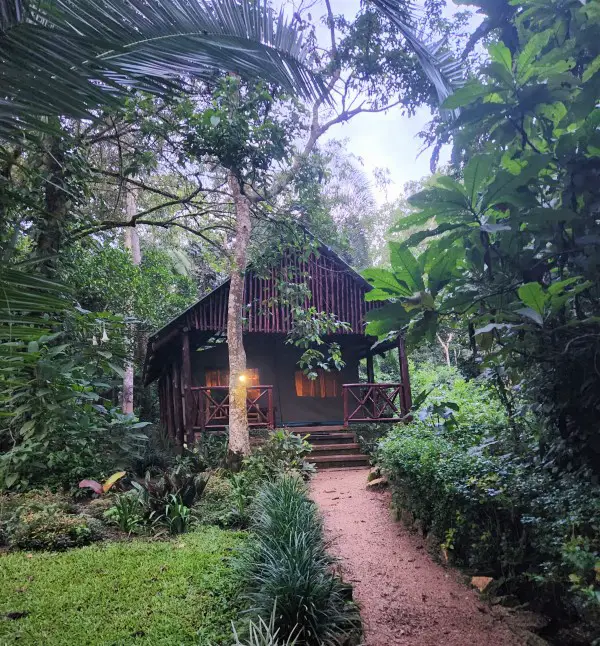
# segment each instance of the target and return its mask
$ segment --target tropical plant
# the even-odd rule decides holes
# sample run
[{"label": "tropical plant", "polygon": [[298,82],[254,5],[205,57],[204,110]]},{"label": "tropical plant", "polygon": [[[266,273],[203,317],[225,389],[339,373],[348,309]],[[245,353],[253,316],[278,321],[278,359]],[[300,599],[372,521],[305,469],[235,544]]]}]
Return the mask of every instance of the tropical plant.
[{"label": "tropical plant", "polygon": [[164,520],[169,530],[169,533],[173,535],[180,534],[187,532],[192,522],[193,518],[191,509],[187,506],[183,504],[181,498],[173,494],[171,494],[165,507],[164,516]]},{"label": "tropical plant", "polygon": [[121,471],[113,474],[102,484],[94,480],[86,479],[79,482],[79,488],[89,488],[97,495],[101,496],[109,492],[114,485],[126,475],[126,471]]},{"label": "tropical plant", "polygon": [[268,623],[260,616],[257,621],[249,621],[247,630],[248,636],[241,641],[235,626],[233,629],[235,641],[233,646],[296,646],[298,639],[292,634],[286,638],[280,638],[280,629],[276,627],[276,618],[277,604],[276,601]]},{"label": "tropical plant", "polygon": [[167,509],[171,505],[173,514],[177,515],[177,511],[173,505],[180,505],[189,509],[201,498],[209,480],[209,475],[205,473],[198,473],[189,469],[188,465],[180,463],[162,473],[159,478],[154,479],[148,474],[143,483],[132,482],[134,488],[137,492],[146,517],[152,520],[160,519],[165,520]]},{"label": "tropical plant", "polygon": [[113,506],[106,510],[103,515],[107,520],[114,522],[118,526],[120,530],[129,534],[136,531],[143,523],[142,507],[138,495],[134,492],[126,492],[115,497]]},{"label": "tropical plant", "polygon": [[350,633],[358,627],[358,616],[353,606],[347,602],[347,587],[331,572],[332,561],[326,550],[322,522],[316,504],[307,497],[305,485],[297,475],[286,475],[274,482],[266,483],[259,492],[252,510],[251,521],[252,540],[236,559],[236,566],[246,583],[246,595],[252,610],[266,621],[272,614],[275,601],[278,605],[274,626],[283,640],[295,635],[299,642],[309,645],[332,645],[344,643]]},{"label": "tropical plant", "polygon": [[251,3],[237,4],[228,0],[171,0],[164,2],[152,0],[142,6],[131,0],[85,0],[77,2],[62,0],[50,4],[41,0],[4,0],[0,14],[0,48],[2,63],[0,93],[8,99],[0,124],[0,136],[14,138],[25,128],[45,129],[40,116],[65,115],[78,118],[87,117],[101,105],[118,106],[120,98],[128,95],[132,86],[162,93],[175,85],[175,78],[184,75],[210,80],[223,70],[249,77],[262,77],[300,94],[311,95],[319,91],[319,82],[303,66],[305,52],[300,33],[293,23],[286,22],[281,13],[276,19],[271,9]]},{"label": "tropical plant", "polygon": [[[594,32],[599,17],[597,4],[567,0],[557,8],[544,0],[524,0],[509,22],[518,39],[489,45],[489,58],[476,76],[445,101],[447,109],[461,108],[461,115],[450,127],[454,137],[454,159],[459,162],[452,176],[440,176],[409,200],[417,211],[399,221],[396,228],[424,227],[392,251],[392,272],[370,270],[366,276],[376,288],[368,298],[389,302],[373,314],[369,329],[380,336],[405,328],[411,341],[433,337],[441,323],[460,326],[468,332],[472,351],[483,354],[484,365],[500,370],[514,386],[524,380],[533,391],[532,408],[549,419],[543,444],[549,458],[563,465],[588,464],[598,471],[600,461],[595,438],[600,404],[595,358],[598,352],[598,332],[600,275],[597,270],[598,236],[596,168],[600,149],[597,102],[600,91],[599,44]],[[427,250],[416,259],[409,249],[428,240]]]}]

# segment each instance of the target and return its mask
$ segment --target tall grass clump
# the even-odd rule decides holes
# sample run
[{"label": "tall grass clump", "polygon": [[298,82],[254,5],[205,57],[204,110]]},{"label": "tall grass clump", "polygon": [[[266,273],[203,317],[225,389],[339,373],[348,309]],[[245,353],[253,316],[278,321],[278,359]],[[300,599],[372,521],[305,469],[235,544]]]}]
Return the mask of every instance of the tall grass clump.
[{"label": "tall grass clump", "polygon": [[322,521],[316,506],[307,496],[306,488],[299,476],[285,475],[276,481],[265,484],[259,492],[253,507],[251,530],[253,538],[237,558],[237,567],[246,583],[246,596],[252,612],[268,622],[276,606],[272,622],[282,640],[293,634],[299,646],[336,645],[345,641],[350,633],[358,628],[358,615],[354,606],[347,601],[348,589],[332,571],[332,560],[326,551]]}]

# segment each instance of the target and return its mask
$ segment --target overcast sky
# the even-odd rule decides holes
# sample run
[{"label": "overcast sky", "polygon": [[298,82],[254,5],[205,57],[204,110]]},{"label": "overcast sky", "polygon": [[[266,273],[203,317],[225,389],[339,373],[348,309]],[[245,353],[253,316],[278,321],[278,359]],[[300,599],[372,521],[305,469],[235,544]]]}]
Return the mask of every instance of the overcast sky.
[{"label": "overcast sky", "polygon": [[[423,143],[417,135],[432,118],[429,109],[420,109],[414,117],[402,116],[399,109],[392,109],[387,113],[358,115],[349,122],[335,126],[327,134],[327,138],[348,139],[347,149],[362,160],[364,169],[372,179],[374,169],[388,167],[393,184],[388,188],[388,197],[391,201],[400,194],[405,183],[411,180],[417,180],[428,174],[431,148],[419,155]],[[334,14],[344,14],[348,19],[355,15],[359,7],[359,0],[332,0],[332,7]],[[373,191],[379,203],[385,202],[385,193],[373,183]],[[443,163],[449,159],[449,149],[442,151],[439,162]],[[320,37],[328,38],[328,32],[322,26],[318,32]],[[448,10],[452,12],[455,6],[450,0]],[[316,6],[312,16],[320,14]],[[323,2],[322,13],[326,10]],[[422,1],[415,4],[422,5]]]}]

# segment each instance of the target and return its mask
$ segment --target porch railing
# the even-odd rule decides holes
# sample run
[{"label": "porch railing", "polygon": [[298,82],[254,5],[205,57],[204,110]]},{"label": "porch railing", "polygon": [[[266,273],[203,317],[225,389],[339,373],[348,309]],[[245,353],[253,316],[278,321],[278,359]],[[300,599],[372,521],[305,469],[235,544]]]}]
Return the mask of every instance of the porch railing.
[{"label": "porch railing", "polygon": [[[217,429],[226,427],[229,423],[229,388],[225,386],[191,387],[193,402],[193,427],[202,431],[209,429]],[[273,398],[273,385],[259,385],[248,387],[246,403],[249,427],[266,427],[273,429],[275,425]]]},{"label": "porch railing", "polygon": [[357,384],[343,384],[344,414],[344,425],[347,426],[351,423],[368,422],[393,422],[400,421],[408,415],[410,408],[408,391],[402,383],[357,383]]}]

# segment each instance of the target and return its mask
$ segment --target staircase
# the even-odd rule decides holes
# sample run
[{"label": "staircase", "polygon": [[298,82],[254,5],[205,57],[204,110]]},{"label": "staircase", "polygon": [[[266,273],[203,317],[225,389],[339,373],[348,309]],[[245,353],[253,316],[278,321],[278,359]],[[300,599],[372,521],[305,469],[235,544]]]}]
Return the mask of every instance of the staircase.
[{"label": "staircase", "polygon": [[308,435],[307,439],[313,447],[311,454],[307,458],[309,462],[314,464],[319,468],[361,467],[370,465],[368,457],[361,452],[354,433],[349,431],[342,426],[316,426],[312,427],[299,427],[291,429],[295,433],[302,436]]}]

